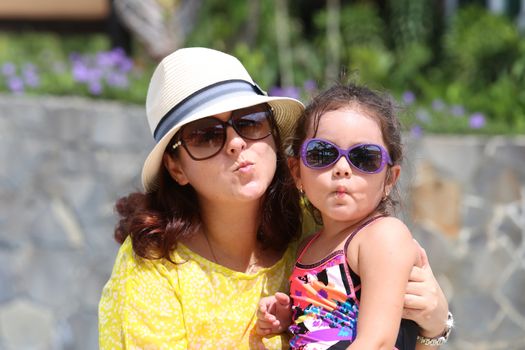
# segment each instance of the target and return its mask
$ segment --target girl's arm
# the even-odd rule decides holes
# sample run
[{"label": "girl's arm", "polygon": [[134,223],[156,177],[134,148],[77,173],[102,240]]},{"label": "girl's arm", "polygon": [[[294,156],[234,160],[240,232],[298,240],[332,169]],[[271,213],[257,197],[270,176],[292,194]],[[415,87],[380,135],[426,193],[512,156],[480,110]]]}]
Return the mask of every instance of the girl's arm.
[{"label": "girl's arm", "polygon": [[[443,332],[447,318],[449,309],[447,300],[440,286],[437,282],[431,268],[425,251],[416,240],[414,240],[422,263],[418,266],[414,265],[412,269],[406,289],[404,301],[403,318],[412,320],[416,322],[420,328],[420,335],[432,337]],[[309,210],[304,210],[303,215],[303,232],[315,232],[320,229],[311,216]],[[419,343],[415,350],[437,349],[439,347],[427,347]]]},{"label": "girl's arm", "polygon": [[357,235],[349,246],[347,254],[350,266],[357,272],[361,279],[361,293],[357,329],[357,337],[348,349],[390,349],[394,348],[402,315],[405,290],[412,266],[417,263],[419,256],[408,229],[399,219],[388,217],[377,221],[365,228]]},{"label": "girl's arm", "polygon": [[[278,292],[273,296],[264,297],[259,301],[257,313],[256,333],[260,335],[278,334],[286,330],[291,323],[292,313],[291,306],[292,306],[290,297],[284,293]],[[297,260],[304,248],[315,235],[316,234],[312,234],[305,237],[297,248],[296,256]]]},{"label": "girl's arm", "polygon": [[273,296],[264,297],[260,300],[257,313],[256,333],[263,336],[271,334],[278,334],[286,330],[291,323],[292,314],[290,297],[284,293],[278,292]]}]

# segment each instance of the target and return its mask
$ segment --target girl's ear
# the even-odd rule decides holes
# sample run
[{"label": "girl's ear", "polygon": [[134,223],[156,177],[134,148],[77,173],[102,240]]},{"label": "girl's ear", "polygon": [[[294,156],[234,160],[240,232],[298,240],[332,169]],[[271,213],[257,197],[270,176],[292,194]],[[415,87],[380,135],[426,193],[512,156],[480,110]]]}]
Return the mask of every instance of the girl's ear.
[{"label": "girl's ear", "polygon": [[400,165],[392,165],[387,171],[387,175],[385,181],[385,187],[384,192],[385,190],[385,195],[388,196],[399,178],[401,169]]},{"label": "girl's ear", "polygon": [[180,160],[174,157],[166,152],[163,156],[163,164],[166,168],[171,176],[179,185],[183,186],[189,183],[189,182],[180,164]]},{"label": "girl's ear", "polygon": [[288,160],[288,164],[290,171],[295,183],[297,188],[301,189],[302,185],[300,175],[300,166],[299,159],[294,157],[289,157]]}]

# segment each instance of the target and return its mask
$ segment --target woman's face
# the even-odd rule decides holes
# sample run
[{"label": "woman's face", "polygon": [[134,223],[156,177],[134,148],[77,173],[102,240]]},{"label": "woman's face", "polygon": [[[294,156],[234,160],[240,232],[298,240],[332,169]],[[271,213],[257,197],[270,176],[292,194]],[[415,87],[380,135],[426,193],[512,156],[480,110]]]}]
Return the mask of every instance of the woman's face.
[{"label": "woman's face", "polygon": [[[345,157],[341,157],[334,165],[323,169],[312,169],[304,165],[301,160],[296,160],[294,175],[298,186],[302,187],[310,202],[321,211],[325,225],[328,220],[339,221],[358,221],[371,214],[379,203],[385,192],[386,168],[375,174],[364,173],[351,166]],[[308,138],[316,137],[330,141],[345,150],[355,145],[365,143],[376,144],[386,148],[383,139],[381,130],[376,120],[357,107],[347,108],[327,112],[321,117],[317,134],[314,137],[311,125],[307,134]]]},{"label": "woman's face", "polygon": [[[190,184],[198,194],[200,201],[208,201],[220,203],[231,202],[247,202],[261,199],[273,179],[276,169],[276,148],[274,138],[270,135],[260,140],[250,140],[242,138],[232,127],[227,127],[227,134],[225,144],[218,154],[208,159],[202,160],[193,160],[184,147],[179,147],[177,156],[164,155],[164,164],[174,179],[181,185]],[[223,121],[227,121],[231,115],[231,111],[213,116]]]}]

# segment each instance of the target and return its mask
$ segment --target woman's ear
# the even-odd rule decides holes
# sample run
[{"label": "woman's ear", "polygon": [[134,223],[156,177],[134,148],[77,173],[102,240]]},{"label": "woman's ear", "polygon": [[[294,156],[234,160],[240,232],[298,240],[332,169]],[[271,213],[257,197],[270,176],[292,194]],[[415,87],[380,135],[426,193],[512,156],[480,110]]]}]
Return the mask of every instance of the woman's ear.
[{"label": "woman's ear", "polygon": [[179,185],[183,186],[189,183],[189,182],[180,164],[180,160],[174,157],[167,152],[163,156],[163,164],[171,176]]},{"label": "woman's ear", "polygon": [[291,174],[298,189],[302,189],[302,184],[300,174],[300,166],[299,159],[294,157],[289,157],[288,160],[288,164]]},{"label": "woman's ear", "polygon": [[400,165],[394,165],[387,169],[387,175],[385,181],[385,195],[388,196],[399,178],[401,169]]}]

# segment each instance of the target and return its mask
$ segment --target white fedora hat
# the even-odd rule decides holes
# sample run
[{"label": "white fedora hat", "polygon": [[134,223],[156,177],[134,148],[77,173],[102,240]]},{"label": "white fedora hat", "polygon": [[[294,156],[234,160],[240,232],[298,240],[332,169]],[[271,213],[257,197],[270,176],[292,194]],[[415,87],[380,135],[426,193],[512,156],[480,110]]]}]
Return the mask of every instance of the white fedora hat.
[{"label": "white fedora hat", "polygon": [[142,171],[142,181],[145,191],[155,190],[165,148],[171,139],[183,125],[196,120],[221,113],[267,102],[271,106],[283,141],[292,134],[296,121],[305,108],[300,101],[285,97],[270,97],[257,86],[239,60],[230,55],[210,48],[181,48],[163,59],[154,71],[148,90],[146,102],[147,119],[156,144],[146,159]]}]

